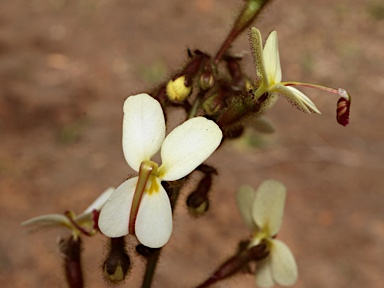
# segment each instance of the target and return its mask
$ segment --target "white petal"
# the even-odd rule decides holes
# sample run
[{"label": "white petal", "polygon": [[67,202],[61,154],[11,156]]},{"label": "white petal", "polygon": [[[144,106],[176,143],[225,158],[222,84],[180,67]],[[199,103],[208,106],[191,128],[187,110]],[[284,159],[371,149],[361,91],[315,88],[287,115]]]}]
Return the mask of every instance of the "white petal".
[{"label": "white petal", "polygon": [[289,87],[281,85],[278,84],[273,87],[272,90],[284,96],[290,103],[298,108],[298,109],[310,114],[313,112],[320,114],[322,114],[321,113],[313,102],[303,93],[297,89],[293,87],[289,86]]},{"label": "white petal", "polygon": [[268,37],[263,52],[264,63],[266,71],[270,85],[281,82],[282,76],[279,54],[278,45],[277,33],[276,31],[272,31]]},{"label": "white petal", "polygon": [[273,238],[272,242],[270,254],[271,260],[271,269],[274,280],[279,284],[283,286],[290,286],[294,284],[297,280],[298,276],[298,271],[295,259],[292,253],[287,245],[281,241]]},{"label": "white petal", "polygon": [[252,212],[253,202],[256,195],[255,192],[252,187],[244,185],[243,187],[242,185],[236,195],[237,206],[238,206],[240,213],[248,229],[251,231],[255,230],[256,226],[255,224],[252,216]]},{"label": "white petal", "polygon": [[274,283],[272,276],[271,267],[271,259],[269,255],[268,257],[262,260],[257,262],[255,278],[257,287],[258,286],[264,288],[273,287]]},{"label": "white petal", "polygon": [[286,190],[284,185],[278,181],[272,180],[266,180],[261,184],[256,193],[255,199],[253,203],[253,218],[258,227],[259,227],[264,231],[269,234],[270,237],[276,235],[280,228],[282,221],[283,214],[286,194]]},{"label": "white petal", "polygon": [[21,223],[22,226],[33,226],[37,228],[60,227],[60,226],[64,227],[71,228],[72,226],[70,222],[66,216],[59,214],[46,214],[48,215],[44,215],[32,218]]},{"label": "white petal", "polygon": [[138,176],[128,180],[123,183],[114,191],[101,210],[98,221],[98,225],[102,233],[109,237],[114,238],[123,236],[128,234],[129,219],[133,196],[138,179]]},{"label": "white petal", "polygon": [[202,117],[197,117],[190,119],[174,129],[166,138],[163,143],[161,150],[162,164],[159,168],[159,173],[161,180],[172,181],[177,180],[187,175],[210,156],[220,144],[222,137],[222,133],[218,125],[212,121]]},{"label": "white petal", "polygon": [[252,48],[252,54],[255,64],[256,71],[257,77],[258,82],[264,83],[268,88],[268,78],[266,73],[264,61],[263,57],[263,53],[262,40],[260,32],[257,28],[253,27],[251,29],[250,36],[250,40]]},{"label": "white petal", "polygon": [[82,213],[85,214],[90,213],[94,210],[100,211],[100,210],[108,199],[111,196],[115,189],[114,187],[111,187],[106,190]]},{"label": "white petal", "polygon": [[142,161],[150,159],[160,148],[165,136],[165,123],[163,111],[158,101],[146,94],[140,94],[128,97],[124,104],[123,135],[122,144],[123,142],[123,150],[125,158],[130,167],[138,172]]},{"label": "white petal", "polygon": [[148,247],[155,248],[161,247],[167,243],[172,233],[172,211],[169,199],[166,192],[160,183],[160,181],[157,177],[156,180],[160,188],[158,192],[144,193],[143,197],[141,201],[135,225],[135,233],[140,243]]}]

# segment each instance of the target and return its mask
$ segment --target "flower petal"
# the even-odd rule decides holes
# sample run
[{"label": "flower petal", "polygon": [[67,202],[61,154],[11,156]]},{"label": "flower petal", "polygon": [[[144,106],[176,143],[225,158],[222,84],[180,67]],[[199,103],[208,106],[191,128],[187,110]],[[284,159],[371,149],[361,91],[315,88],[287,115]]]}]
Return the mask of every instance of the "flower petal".
[{"label": "flower petal", "polygon": [[108,199],[111,196],[115,189],[114,187],[111,187],[106,190],[81,214],[84,214],[90,213],[94,210],[100,211],[100,210]]},{"label": "flower petal", "polygon": [[284,96],[290,103],[298,108],[298,109],[310,114],[313,112],[320,114],[322,114],[321,113],[313,102],[303,93],[297,89],[293,87],[284,86],[279,84],[276,84],[272,89],[273,92],[276,92]]},{"label": "flower petal", "polygon": [[135,233],[139,241],[144,245],[151,248],[157,248],[161,247],[167,243],[172,233],[172,211],[169,199],[167,193],[161,185],[160,180],[156,178],[157,183],[159,186],[159,192],[146,193],[145,192],[141,201],[135,224]]},{"label": "flower petal", "polygon": [[137,95],[128,97],[124,104],[123,135],[122,143],[124,155],[127,162],[131,168],[138,172],[142,161],[150,159],[160,148],[165,136],[165,123],[163,111],[158,101],[147,94],[139,94]]},{"label": "flower petal", "polygon": [[254,231],[256,227],[255,223],[254,222],[252,214],[252,210],[254,199],[256,195],[255,192],[252,187],[246,185],[239,187],[239,190],[236,195],[236,199],[238,208],[243,219],[247,227],[250,231]]},{"label": "flower petal", "polygon": [[255,278],[256,282],[256,286],[264,288],[272,287],[274,284],[271,268],[271,259],[269,255],[268,257],[262,260],[257,262]]},{"label": "flower petal", "polygon": [[222,137],[222,133],[218,125],[212,121],[202,117],[197,117],[190,119],[174,129],[166,138],[163,143],[161,150],[162,165],[159,168],[159,176],[161,180],[172,181],[177,180],[187,175],[210,156],[220,144]]},{"label": "flower petal", "polygon": [[284,185],[280,182],[273,180],[265,180],[260,186],[257,191],[252,210],[253,214],[253,218],[258,227],[267,233],[269,237],[275,236],[279,230],[282,222],[286,194],[286,190]]},{"label": "flower petal", "polygon": [[66,216],[59,214],[45,214],[47,215],[43,215],[36,217],[32,218],[21,223],[22,226],[33,226],[38,229],[40,228],[59,227],[66,227],[70,229],[72,228],[72,226],[69,220]]},{"label": "flower petal", "polygon": [[281,241],[273,238],[272,242],[270,254],[271,260],[271,269],[273,278],[279,285],[286,286],[290,286],[294,284],[297,280],[298,276],[298,271],[295,259],[292,253],[287,245]]},{"label": "flower petal", "polygon": [[282,73],[280,63],[279,53],[278,46],[277,32],[276,31],[272,31],[269,35],[265,44],[263,52],[263,56],[265,68],[270,85],[281,82],[282,77]]},{"label": "flower petal", "polygon": [[251,47],[253,59],[255,63],[256,73],[259,86],[261,86],[260,82],[261,83],[265,83],[268,88],[268,79],[263,57],[263,53],[262,40],[260,32],[257,28],[253,27],[251,28],[250,37]]},{"label": "flower petal", "polygon": [[115,238],[123,236],[128,234],[128,229],[130,213],[132,202],[133,196],[138,179],[138,177],[135,177],[128,180],[123,183],[115,190],[107,201],[104,205],[100,212],[98,223],[99,228],[102,233],[109,237]]}]

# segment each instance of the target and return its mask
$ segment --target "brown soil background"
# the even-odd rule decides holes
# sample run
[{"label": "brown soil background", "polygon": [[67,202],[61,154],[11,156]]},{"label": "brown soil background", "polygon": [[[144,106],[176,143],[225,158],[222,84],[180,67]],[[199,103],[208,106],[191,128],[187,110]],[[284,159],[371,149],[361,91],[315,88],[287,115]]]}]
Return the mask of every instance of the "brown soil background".
[{"label": "brown soil background", "polygon": [[[27,234],[19,225],[23,220],[46,213],[61,213],[69,208],[79,213],[105,188],[119,185],[130,171],[122,155],[121,142],[122,105],[128,95],[148,90],[172,73],[186,58],[186,47],[198,48],[213,54],[228,31],[241,1],[200,0],[184,1],[62,0],[1,1],[0,23],[0,278],[2,287],[66,287],[57,246],[58,236],[66,236],[66,231],[56,230]],[[289,244],[297,259],[300,276],[296,287],[326,288],[382,287],[384,280],[384,225],[383,221],[384,185],[383,168],[384,152],[383,114],[384,4],[381,0],[289,1],[275,0],[264,12],[255,24],[265,36],[275,28],[278,32],[284,80],[304,81],[346,88],[353,97],[350,125],[346,129],[335,122],[336,97],[319,91],[305,90],[321,111],[322,115],[308,115],[294,109],[282,98],[267,115],[277,125],[277,134],[258,138],[260,149],[239,149],[237,145],[229,143],[207,161],[219,169],[221,175],[215,180],[210,212],[204,217],[195,220],[187,214],[184,202],[188,191],[183,192],[175,217],[173,237],[165,249],[156,274],[154,287],[193,287],[206,278],[213,269],[233,253],[239,240],[246,238],[248,234],[235,207],[234,193],[239,185],[247,183],[257,187],[264,179],[273,178],[283,181],[288,189],[285,219],[279,238]],[[102,279],[100,268],[105,251],[106,239],[99,235],[85,240],[83,259],[86,272],[86,287],[109,287]],[[128,238],[130,255],[134,265],[123,287],[139,287],[144,265],[133,253],[135,240]],[[214,287],[254,287],[252,275],[238,275]],[[249,51],[247,36],[243,35],[235,44],[232,52]],[[253,64],[249,54],[243,59],[250,76],[253,72]],[[196,183],[192,180],[187,188],[193,188]]]}]

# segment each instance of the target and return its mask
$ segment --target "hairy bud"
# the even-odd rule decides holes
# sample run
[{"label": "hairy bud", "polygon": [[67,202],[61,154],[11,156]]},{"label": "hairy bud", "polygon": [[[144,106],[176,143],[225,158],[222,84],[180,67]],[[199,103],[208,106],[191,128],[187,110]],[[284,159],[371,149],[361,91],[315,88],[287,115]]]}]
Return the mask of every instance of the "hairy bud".
[{"label": "hairy bud", "polygon": [[128,273],[130,266],[130,259],[125,249],[125,240],[123,236],[118,238],[110,238],[110,250],[107,257],[102,266],[104,278],[107,281],[112,284],[118,284],[123,281]]}]

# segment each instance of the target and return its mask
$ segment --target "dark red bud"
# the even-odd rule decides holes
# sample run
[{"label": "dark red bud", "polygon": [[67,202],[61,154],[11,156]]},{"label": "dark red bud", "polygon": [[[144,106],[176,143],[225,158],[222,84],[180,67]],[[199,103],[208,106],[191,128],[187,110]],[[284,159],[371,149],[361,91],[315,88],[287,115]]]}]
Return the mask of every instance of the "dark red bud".
[{"label": "dark red bud", "polygon": [[350,103],[352,103],[343,97],[339,99],[337,103],[337,115],[336,115],[338,123],[344,126],[347,126],[349,123],[350,104]]}]

